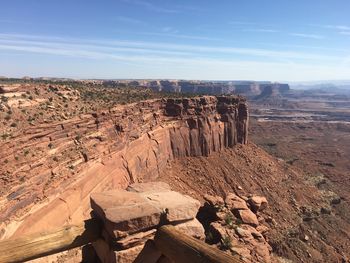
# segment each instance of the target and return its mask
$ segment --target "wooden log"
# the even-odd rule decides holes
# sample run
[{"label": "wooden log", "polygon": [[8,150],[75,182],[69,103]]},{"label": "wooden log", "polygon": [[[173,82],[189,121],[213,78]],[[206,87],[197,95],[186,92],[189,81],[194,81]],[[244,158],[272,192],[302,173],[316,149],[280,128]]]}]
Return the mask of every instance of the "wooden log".
[{"label": "wooden log", "polygon": [[101,223],[95,219],[90,219],[79,225],[73,225],[67,226],[52,232],[44,232],[30,235],[15,239],[0,241],[0,263],[4,263],[23,262],[29,260],[35,259],[71,249],[82,246],[98,239],[101,235]]},{"label": "wooden log", "polygon": [[212,263],[239,263],[244,262],[237,256],[233,256],[228,254],[201,241],[191,237],[178,230],[174,226],[168,225],[159,228],[155,236],[155,240],[154,241],[157,248],[168,258],[174,262],[189,263],[205,263],[203,262]]}]

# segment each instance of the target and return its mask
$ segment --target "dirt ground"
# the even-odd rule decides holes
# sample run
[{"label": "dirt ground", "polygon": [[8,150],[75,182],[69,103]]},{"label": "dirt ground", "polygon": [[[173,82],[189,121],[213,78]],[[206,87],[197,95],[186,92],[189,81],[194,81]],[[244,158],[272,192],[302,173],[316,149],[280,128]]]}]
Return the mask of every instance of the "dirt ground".
[{"label": "dirt ground", "polygon": [[231,150],[226,150],[220,153],[216,153],[209,157],[193,157],[176,160],[169,168],[160,180],[168,182],[174,189],[200,199],[207,193],[224,196],[229,192],[234,192],[240,195],[259,194],[266,196],[269,202],[269,208],[266,212],[265,217],[272,217],[277,223],[270,226],[269,242],[275,254],[295,262],[349,262],[350,258],[350,194],[348,190],[350,186],[350,164],[348,160],[350,153],[350,124],[345,122],[317,121],[282,121],[278,120],[268,121],[261,121],[253,117],[250,122],[249,145],[240,145]]}]

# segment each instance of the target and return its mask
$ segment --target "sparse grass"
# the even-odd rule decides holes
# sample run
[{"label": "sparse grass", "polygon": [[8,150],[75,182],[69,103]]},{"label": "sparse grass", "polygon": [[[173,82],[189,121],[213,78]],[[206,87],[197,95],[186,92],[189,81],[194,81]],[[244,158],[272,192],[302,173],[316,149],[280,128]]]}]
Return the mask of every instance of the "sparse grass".
[{"label": "sparse grass", "polygon": [[237,218],[235,223],[237,223],[235,224],[239,226],[243,224],[242,220],[238,218]]},{"label": "sparse grass", "polygon": [[31,122],[35,120],[35,118],[31,116],[30,115],[27,119],[28,122]]},{"label": "sparse grass", "polygon": [[234,221],[234,218],[232,214],[228,213],[225,215],[225,224],[229,226],[232,226]]},{"label": "sparse grass", "polygon": [[214,243],[214,237],[212,232],[208,231],[208,233],[207,231],[205,235],[206,237],[206,242],[210,244]]},{"label": "sparse grass", "polygon": [[11,134],[5,133],[1,135],[1,137],[4,141],[5,140],[10,137],[11,137]]},{"label": "sparse grass", "polygon": [[230,236],[226,236],[222,238],[221,241],[221,247],[223,250],[227,250],[231,248],[232,248],[232,238]]}]

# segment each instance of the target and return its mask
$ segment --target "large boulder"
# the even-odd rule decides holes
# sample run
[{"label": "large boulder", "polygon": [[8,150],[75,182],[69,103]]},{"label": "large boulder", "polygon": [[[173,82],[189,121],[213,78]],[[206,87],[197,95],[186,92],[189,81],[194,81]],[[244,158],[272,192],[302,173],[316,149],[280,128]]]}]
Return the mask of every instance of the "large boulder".
[{"label": "large boulder", "polygon": [[175,228],[181,231],[187,235],[194,237],[198,239],[204,240],[205,238],[205,231],[203,225],[196,219],[195,219],[179,224],[175,225]]},{"label": "large boulder", "polygon": [[162,182],[148,182],[146,183],[135,183],[128,186],[127,190],[131,192],[143,193],[144,192],[154,192],[169,191],[171,190],[170,186],[166,183]]},{"label": "large boulder", "polygon": [[225,203],[222,197],[218,196],[214,196],[206,194],[204,196],[204,200],[210,205],[213,207],[220,207],[225,205]]},{"label": "large boulder", "polygon": [[91,195],[91,205],[94,213],[104,221],[106,231],[108,232],[111,237],[118,238],[126,236],[127,234],[131,234],[157,226],[161,221],[163,211],[160,209],[154,206],[145,198],[136,193],[128,192],[124,190],[116,190],[103,193],[95,193]]},{"label": "large boulder", "polygon": [[148,200],[151,205],[162,211],[165,218],[168,222],[174,222],[179,221],[190,220],[196,217],[198,210],[200,206],[200,202],[186,195],[183,195],[177,192],[171,191],[164,192],[151,192],[139,193]]},{"label": "large boulder", "polygon": [[240,218],[243,223],[251,225],[255,227],[259,225],[259,222],[255,214],[250,210],[238,210],[238,214]]},{"label": "large boulder", "polygon": [[241,198],[236,195],[237,194],[232,193],[228,193],[226,196],[225,201],[227,207],[232,210],[247,210],[248,208],[248,207],[245,201]]},{"label": "large boulder", "polygon": [[267,207],[268,203],[267,199],[265,197],[259,196],[253,196],[248,199],[248,204],[249,202],[252,211],[256,213],[256,212],[264,210]]}]

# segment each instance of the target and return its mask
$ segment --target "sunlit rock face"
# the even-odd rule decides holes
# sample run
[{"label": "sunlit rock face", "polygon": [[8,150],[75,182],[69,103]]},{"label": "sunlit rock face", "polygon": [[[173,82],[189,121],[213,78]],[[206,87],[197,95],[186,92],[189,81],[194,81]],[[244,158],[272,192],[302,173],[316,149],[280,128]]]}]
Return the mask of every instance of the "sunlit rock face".
[{"label": "sunlit rock face", "polygon": [[[194,98],[153,100],[118,106],[105,111],[83,115],[62,121],[52,122],[31,127],[5,146],[1,155],[22,149],[39,147],[43,150],[32,158],[28,156],[25,163],[12,174],[13,178],[20,177],[23,172],[30,179],[7,197],[7,201],[1,206],[0,217],[1,238],[42,231],[42,229],[53,229],[68,223],[76,223],[90,216],[89,198],[91,193],[120,188],[125,189],[129,184],[157,179],[169,161],[186,156],[207,156],[212,153],[237,144],[246,144],[248,135],[248,109],[245,99],[235,96],[204,96]],[[8,222],[15,222],[14,218],[19,222],[8,227]]]}]

